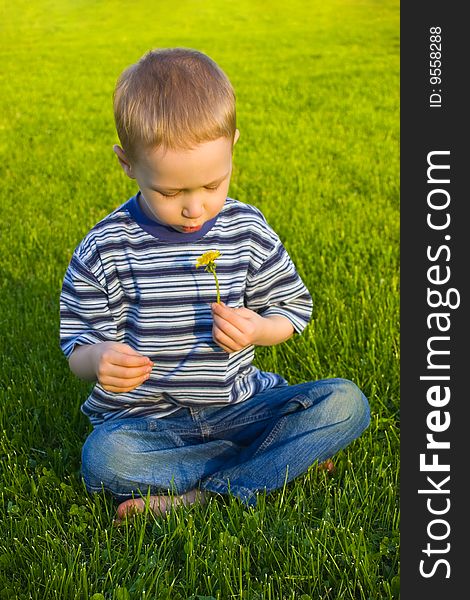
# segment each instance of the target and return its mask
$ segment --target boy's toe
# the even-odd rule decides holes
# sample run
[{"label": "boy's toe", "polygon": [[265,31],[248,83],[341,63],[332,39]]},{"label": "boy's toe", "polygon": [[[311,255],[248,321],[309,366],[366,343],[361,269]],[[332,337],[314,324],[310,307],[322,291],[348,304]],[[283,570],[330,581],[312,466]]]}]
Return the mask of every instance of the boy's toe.
[{"label": "boy's toe", "polygon": [[331,459],[327,459],[327,460],[323,462],[319,465],[319,469],[327,471],[329,473],[330,473],[334,472],[335,468],[335,466],[332,460]]},{"label": "boy's toe", "polygon": [[144,511],[145,507],[144,501],[139,498],[134,499],[130,499],[123,502],[118,506],[116,513],[116,517],[115,521],[118,522],[123,521],[126,517],[131,517],[135,515]]}]

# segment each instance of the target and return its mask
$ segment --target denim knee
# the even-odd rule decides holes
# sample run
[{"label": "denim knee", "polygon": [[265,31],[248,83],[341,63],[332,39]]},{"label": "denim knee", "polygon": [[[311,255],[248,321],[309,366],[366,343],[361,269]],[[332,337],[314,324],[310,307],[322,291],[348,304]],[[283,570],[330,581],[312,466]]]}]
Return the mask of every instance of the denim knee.
[{"label": "denim knee", "polygon": [[327,423],[343,423],[346,429],[357,430],[357,436],[369,425],[370,417],[370,412],[368,400],[356,384],[349,380],[341,378],[329,378],[331,379],[320,380],[312,382],[309,389],[306,394],[310,402],[313,409],[312,417],[316,420],[319,419]]},{"label": "denim knee", "polygon": [[351,428],[355,429],[358,435],[367,428],[370,422],[370,407],[367,399],[359,387],[352,381],[345,379],[338,378],[331,381],[334,383],[334,391],[332,400],[335,402],[335,409],[344,419],[350,423]]},{"label": "denim knee", "polygon": [[89,435],[82,448],[82,475],[89,491],[99,491],[103,488],[112,492],[116,491],[116,482],[127,479],[126,474],[127,468],[131,454],[132,437],[127,435],[125,431],[110,432],[108,427],[102,425],[94,429]]}]

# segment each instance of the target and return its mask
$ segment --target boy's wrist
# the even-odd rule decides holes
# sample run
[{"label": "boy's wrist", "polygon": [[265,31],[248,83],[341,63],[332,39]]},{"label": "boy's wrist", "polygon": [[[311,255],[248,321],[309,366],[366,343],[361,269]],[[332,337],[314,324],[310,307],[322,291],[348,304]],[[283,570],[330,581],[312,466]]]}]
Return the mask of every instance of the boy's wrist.
[{"label": "boy's wrist", "polygon": [[97,343],[95,344],[79,345],[74,350],[69,358],[69,367],[76,376],[87,381],[97,381],[97,365],[98,361],[97,352],[98,348],[101,344]]},{"label": "boy's wrist", "polygon": [[260,316],[262,320],[260,330],[254,344],[260,346],[269,346],[278,344],[284,342],[292,336],[294,332],[294,328],[291,322],[288,318],[281,315],[271,315],[264,317]]}]

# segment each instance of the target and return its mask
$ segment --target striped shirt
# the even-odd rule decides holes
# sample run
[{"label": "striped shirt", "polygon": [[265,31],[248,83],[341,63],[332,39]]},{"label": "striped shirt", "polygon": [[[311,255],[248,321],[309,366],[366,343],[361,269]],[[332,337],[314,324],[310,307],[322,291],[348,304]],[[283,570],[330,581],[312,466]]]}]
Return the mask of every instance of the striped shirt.
[{"label": "striped shirt", "polygon": [[253,345],[229,354],[213,342],[211,304],[217,298],[213,274],[196,267],[197,257],[213,249],[222,253],[215,263],[222,301],[230,307],[246,307],[263,316],[282,315],[289,319],[298,334],[304,329],[311,317],[312,299],[279,238],[256,207],[228,198],[219,214],[196,232],[182,233],[148,218],[138,205],[140,192],[93,227],[75,250],[64,277],[60,299],[60,345],[66,357],[70,357],[76,346],[111,341],[125,343],[154,362],[150,378],[134,390],[124,393],[112,393],[96,383],[81,409],[94,426],[108,419],[140,416],[164,417],[184,406],[237,403],[273,386],[288,385],[284,378],[275,373],[261,371],[252,364],[254,353]]}]

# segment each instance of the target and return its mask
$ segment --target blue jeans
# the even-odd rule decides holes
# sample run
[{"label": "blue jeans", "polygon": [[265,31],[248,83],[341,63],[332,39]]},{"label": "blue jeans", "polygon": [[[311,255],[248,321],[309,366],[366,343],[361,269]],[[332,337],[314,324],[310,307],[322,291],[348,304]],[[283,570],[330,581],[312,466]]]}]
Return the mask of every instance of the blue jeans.
[{"label": "blue jeans", "polygon": [[133,418],[108,421],[96,427],[86,439],[82,452],[82,473],[88,492],[108,491],[120,501],[149,492],[153,495],[181,494],[196,488],[222,494],[232,494],[251,506],[256,504],[256,491],[273,491],[305,472],[315,461],[322,462],[357,438],[369,424],[370,416],[367,399],[355,384],[345,379],[328,379],[289,386],[280,386],[266,390],[240,403],[232,405],[212,405],[183,408],[166,418]]}]

